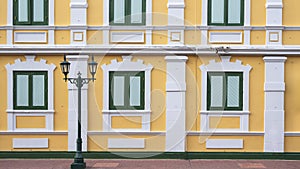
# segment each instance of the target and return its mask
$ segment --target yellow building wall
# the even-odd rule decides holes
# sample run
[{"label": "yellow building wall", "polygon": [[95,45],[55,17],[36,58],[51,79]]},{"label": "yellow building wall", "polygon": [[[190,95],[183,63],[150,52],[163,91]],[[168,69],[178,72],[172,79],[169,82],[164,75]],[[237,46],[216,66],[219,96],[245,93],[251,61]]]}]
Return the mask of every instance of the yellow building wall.
[{"label": "yellow building wall", "polygon": [[167,9],[168,0],[153,0],[152,3],[152,24],[156,26],[168,25],[168,7]]},{"label": "yellow building wall", "polygon": [[103,43],[103,31],[87,31],[87,44],[96,45],[104,44]]},{"label": "yellow building wall", "polygon": [[299,13],[299,9],[300,1],[298,0],[283,0],[283,16],[282,21],[284,26],[293,26],[300,25],[300,17],[298,17]]},{"label": "yellow building wall", "polygon": [[115,116],[111,117],[111,127],[114,129],[142,129],[142,116]]},{"label": "yellow building wall", "polygon": [[201,43],[201,31],[199,30],[195,30],[197,29],[193,30],[185,31],[184,37],[185,41],[184,39],[186,45],[200,45]]},{"label": "yellow building wall", "polygon": [[7,36],[6,31],[7,30],[0,30],[0,44],[6,44],[7,39],[6,34]]},{"label": "yellow building wall", "polygon": [[209,128],[212,129],[239,129],[240,127],[240,117],[213,117],[213,116],[209,118]]},{"label": "yellow building wall", "polygon": [[265,69],[264,65],[263,56],[233,56],[231,60],[231,61],[235,61],[237,59],[242,61],[243,65],[245,65],[249,64],[252,68],[250,72],[250,76],[249,81],[250,81],[249,94],[250,92],[249,99],[249,108],[250,112],[249,119],[249,130],[254,132],[255,131],[264,131],[264,73]]},{"label": "yellow building wall", "polygon": [[153,31],[152,34],[152,44],[155,45],[164,45],[168,44],[168,31]]},{"label": "yellow building wall", "polygon": [[299,143],[300,141],[300,137],[285,137],[284,140],[284,151],[287,152],[295,152],[299,153],[300,151],[300,147]]},{"label": "yellow building wall", "polygon": [[98,26],[103,25],[103,11],[102,13],[103,5],[103,0],[87,0],[88,5],[87,12],[87,25],[90,26]]},{"label": "yellow building wall", "polygon": [[266,0],[251,0],[251,26],[264,26],[266,23],[266,10],[265,6],[266,4]]},{"label": "yellow building wall", "polygon": [[16,128],[46,128],[46,123],[45,116],[17,116],[16,119]]},{"label": "yellow building wall", "polygon": [[[66,135],[0,135],[0,151],[67,151],[68,149],[68,136]],[[32,149],[24,148],[13,148],[13,138],[48,138],[48,143],[49,147],[48,149],[44,148],[36,148]]]},{"label": "yellow building wall", "polygon": [[54,16],[55,22],[55,26],[69,26],[70,24],[70,0],[55,0],[55,12],[55,18]]},{"label": "yellow building wall", "polygon": [[[264,137],[262,136],[187,136],[187,151],[190,152],[263,152],[264,150]],[[243,145],[244,148],[240,149],[207,149],[206,146],[206,140],[209,139],[243,139],[244,142]]]},{"label": "yellow building wall", "polygon": [[[144,151],[153,152],[157,152],[165,151],[165,136],[155,135],[107,135],[90,135],[88,138],[88,151],[98,151],[121,152],[125,151],[132,152],[146,152]],[[144,138],[145,140],[145,148],[141,149],[108,149],[108,141],[106,141],[110,138],[111,139],[129,139]]]},{"label": "yellow building wall", "polygon": [[253,45],[265,45],[266,43],[266,31],[251,31],[251,35],[249,36],[251,36],[250,40],[250,44]]},{"label": "yellow building wall", "polygon": [[283,39],[282,40],[283,45],[300,45],[300,40],[299,42],[300,35],[300,31],[283,31],[282,34]]},{"label": "yellow building wall", "polygon": [[300,82],[300,77],[295,73],[300,71],[300,60],[299,56],[289,56],[285,64],[285,72],[286,70],[285,77],[286,88],[285,93],[285,108],[284,106],[285,112],[285,131],[294,132],[299,132],[300,130],[300,122],[299,124],[300,118],[300,106],[299,102],[300,96],[300,90],[299,86]]},{"label": "yellow building wall", "polygon": [[66,45],[70,44],[70,31],[68,30],[56,30],[55,33],[55,44],[60,45]]},{"label": "yellow building wall", "polygon": [[[151,131],[165,131],[165,112],[166,98],[165,94],[166,72],[166,66],[164,56],[157,56],[153,57],[145,56],[134,56],[132,61],[136,61],[139,59],[143,60],[146,65],[150,64],[153,66],[151,79],[160,79],[158,80],[152,80],[151,83]],[[101,68],[99,68],[96,75],[97,80],[93,83],[89,85],[89,100],[88,105],[90,114],[89,113],[88,129],[91,131],[102,131],[102,125],[103,93],[103,73]],[[110,64],[112,59],[116,59],[120,62],[122,60],[121,56],[96,56],[96,60],[99,66],[105,64]]]},{"label": "yellow building wall", "polygon": [[184,12],[185,25],[195,26],[196,25],[200,25],[201,23],[201,18],[202,6],[202,2],[199,0],[187,0],[189,1],[185,1],[185,14]]},{"label": "yellow building wall", "polygon": [[5,25],[7,25],[7,0],[0,0],[0,5],[1,3],[0,8],[0,26]]}]

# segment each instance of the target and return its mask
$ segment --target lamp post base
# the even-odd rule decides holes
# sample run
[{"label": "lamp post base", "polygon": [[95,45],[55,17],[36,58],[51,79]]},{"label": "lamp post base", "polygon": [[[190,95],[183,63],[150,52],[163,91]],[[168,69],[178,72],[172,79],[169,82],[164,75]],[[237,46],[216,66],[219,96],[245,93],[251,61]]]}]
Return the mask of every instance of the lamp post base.
[{"label": "lamp post base", "polygon": [[85,162],[81,163],[77,163],[73,162],[71,165],[71,169],[85,169],[86,167],[86,163]]}]

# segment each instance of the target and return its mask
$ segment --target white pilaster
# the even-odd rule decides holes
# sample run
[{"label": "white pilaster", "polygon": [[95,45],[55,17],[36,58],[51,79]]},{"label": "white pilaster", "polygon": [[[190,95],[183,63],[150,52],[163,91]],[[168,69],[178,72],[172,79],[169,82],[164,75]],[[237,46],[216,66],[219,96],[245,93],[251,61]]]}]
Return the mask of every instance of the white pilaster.
[{"label": "white pilaster", "polygon": [[265,125],[264,148],[264,152],[284,152],[284,94],[285,90],[284,73],[285,75],[284,68],[284,64],[287,58],[285,57],[276,57],[268,56],[263,58],[265,62],[265,85],[264,89],[265,93]]},{"label": "white pilaster", "polygon": [[[88,7],[87,0],[71,0],[70,5],[70,26],[74,26],[75,28],[74,28],[70,31],[71,35],[71,45],[85,45],[86,43],[86,29],[83,28],[86,26],[87,26],[87,9]],[[76,28],[77,25],[78,28]]]},{"label": "white pilaster", "polygon": [[168,25],[170,26],[174,26],[178,27],[178,28],[171,30],[168,31],[168,39],[169,45],[183,45],[184,43],[184,12],[185,4],[184,0],[169,0],[168,3]]},{"label": "white pilaster", "polygon": [[266,45],[282,45],[282,28],[283,30],[282,23],[282,14],[283,5],[282,0],[267,0],[266,7],[266,24],[267,28],[266,35]]},{"label": "white pilaster", "polygon": [[[68,150],[71,151],[75,151],[76,149],[77,128],[78,112],[78,91],[77,87],[73,84],[68,83],[69,96],[68,107],[69,108],[68,113]],[[87,130],[88,124],[87,126],[88,118],[88,85],[84,85],[82,88],[81,95],[81,123],[82,129],[81,127],[82,143],[83,147],[82,148],[83,151],[87,151]],[[85,55],[68,55],[67,58],[71,65],[69,76],[71,78],[76,78],[79,71],[81,72],[83,78],[87,77],[88,73],[87,62],[89,56]]]},{"label": "white pilaster", "polygon": [[165,59],[167,63],[167,72],[166,95],[166,151],[173,152],[184,152],[185,150],[186,139],[185,120],[185,104],[186,82],[186,75],[185,77],[186,69],[186,62],[189,58],[185,56],[166,56]]}]

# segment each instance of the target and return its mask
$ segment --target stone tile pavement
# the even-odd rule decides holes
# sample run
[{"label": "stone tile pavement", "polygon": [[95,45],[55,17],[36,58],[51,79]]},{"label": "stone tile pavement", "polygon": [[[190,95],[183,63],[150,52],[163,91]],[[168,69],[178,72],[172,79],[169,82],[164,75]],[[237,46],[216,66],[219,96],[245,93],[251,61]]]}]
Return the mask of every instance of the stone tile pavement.
[{"label": "stone tile pavement", "polygon": [[[146,160],[142,159],[134,160],[100,160],[86,159],[87,169],[300,169],[300,161],[273,160]],[[73,160],[71,159],[0,159],[0,169],[69,169],[71,164]]]}]

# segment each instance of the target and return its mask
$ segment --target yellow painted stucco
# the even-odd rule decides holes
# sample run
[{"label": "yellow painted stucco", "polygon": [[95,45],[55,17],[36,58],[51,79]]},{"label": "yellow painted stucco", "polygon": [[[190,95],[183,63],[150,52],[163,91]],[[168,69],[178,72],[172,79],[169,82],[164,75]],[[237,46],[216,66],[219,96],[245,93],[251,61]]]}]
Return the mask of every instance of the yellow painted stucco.
[{"label": "yellow painted stucco", "polygon": [[[187,136],[187,151],[190,152],[263,152],[264,150],[264,137],[262,136]],[[245,148],[239,149],[206,149],[206,140],[209,139],[243,139],[243,147]]]},{"label": "yellow painted stucco", "polygon": [[98,26],[103,25],[103,0],[87,0],[88,5],[87,12],[87,25],[90,26]]},{"label": "yellow painted stucco", "polygon": [[152,3],[152,24],[156,26],[168,25],[168,7],[167,9],[168,0],[153,0]]},{"label": "yellow painted stucco", "polygon": [[[66,135],[28,135],[24,134],[26,135],[0,135],[0,151],[67,151],[68,149],[68,136]],[[48,142],[49,148],[37,148],[31,149],[21,148],[14,149],[12,143],[13,145],[13,138],[48,138]]]},{"label": "yellow painted stucco", "polygon": [[283,0],[283,7],[282,11],[283,13],[282,22],[284,26],[296,26],[300,25],[300,17],[296,17],[299,15],[299,11],[300,1],[298,0]]},{"label": "yellow painted stucco", "polygon": [[200,45],[201,43],[201,31],[199,30],[194,30],[190,31],[185,31],[184,38],[185,36],[184,40],[186,45]]},{"label": "yellow painted stucco", "polygon": [[6,30],[0,30],[0,44],[6,44],[7,38]]},{"label": "yellow painted stucco", "polygon": [[111,127],[114,129],[141,129],[142,127],[142,116],[114,116],[112,117],[111,118]]},{"label": "yellow painted stucco", "polygon": [[240,117],[219,117],[213,116],[215,117],[209,117],[209,128],[212,129],[239,129],[240,127]]},{"label": "yellow painted stucco", "polygon": [[[145,151],[160,152],[165,150],[165,136],[157,135],[90,135],[88,138],[88,151],[100,151],[119,152],[125,151],[132,152],[137,152],[141,151],[141,152]],[[106,141],[110,138],[111,139],[127,139],[144,138],[145,140],[145,148],[139,149],[108,149],[108,141]]]},{"label": "yellow painted stucco", "polygon": [[266,23],[266,9],[265,4],[266,6],[266,0],[251,0],[251,26],[264,26]]},{"label": "yellow painted stucco", "polygon": [[98,45],[103,44],[103,31],[87,31],[87,44],[89,44]]},{"label": "yellow painted stucco", "polygon": [[253,45],[265,45],[266,43],[266,31],[251,31],[250,38],[250,44]]},{"label": "yellow painted stucco", "polygon": [[0,0],[0,5],[1,3],[0,8],[0,25],[7,25],[7,0]]},{"label": "yellow painted stucco", "polygon": [[[146,43],[146,36],[145,36],[146,34],[144,30],[125,30],[127,31],[121,30],[114,30],[109,32],[110,37],[109,40],[110,40],[110,44],[136,44],[141,45]],[[127,39],[122,39],[122,41],[116,42],[112,42],[111,39],[112,39],[111,36],[113,32],[118,32],[116,33],[122,32],[127,33],[125,32],[132,33],[140,33],[142,32],[144,36],[144,40],[143,42],[123,42],[123,40],[125,40],[126,41]]]},{"label": "yellow painted stucco", "polygon": [[300,78],[297,74],[296,72],[300,72],[300,60],[299,56],[289,56],[285,64],[285,72],[286,70],[285,77],[286,88],[285,93],[285,108],[284,106],[285,114],[285,131],[294,132],[299,132],[300,130],[300,122],[299,124],[300,118],[300,103],[299,105],[300,94],[299,96],[300,90],[299,86],[300,82]]},{"label": "yellow painted stucco", "polygon": [[191,25],[196,26],[194,25],[199,25],[201,24],[201,20],[202,4],[200,0],[187,0],[189,1],[185,1],[185,14],[184,12],[185,25]]},{"label": "yellow painted stucco", "polygon": [[168,31],[153,31],[152,34],[152,44],[155,45],[163,45],[168,44]]},{"label": "yellow painted stucco", "polygon": [[44,128],[46,127],[46,123],[45,116],[16,116],[16,128]]},{"label": "yellow painted stucco", "polygon": [[191,57],[190,55],[186,63],[187,64],[186,69],[186,83],[187,81],[186,88],[186,130],[189,131],[195,131],[200,129],[200,123],[198,113],[199,115],[200,107],[200,92],[201,86],[197,85],[199,81],[200,83],[201,75],[198,70],[199,69],[198,64],[202,64],[201,59],[200,57],[196,55],[192,55]]},{"label": "yellow painted stucco", "polygon": [[58,130],[67,131],[68,129],[68,91],[67,84],[63,79],[64,77],[59,66],[60,63],[63,59],[63,55],[40,55],[36,57],[36,61],[37,60],[43,59],[47,61],[47,65],[52,63],[57,66],[54,72],[54,111],[55,109],[54,116],[54,130]]},{"label": "yellow painted stucco", "polygon": [[[165,131],[165,104],[166,106],[165,98],[166,67],[164,57],[165,56],[157,56],[153,57],[145,56],[134,56],[132,61],[136,61],[139,59],[143,60],[145,65],[151,64],[153,67],[152,72],[151,79],[160,79],[158,80],[152,80],[151,83],[151,131]],[[103,93],[103,72],[101,68],[99,68],[96,75],[97,80],[93,83],[89,84],[89,99],[88,105],[89,111],[94,113],[89,113],[88,120],[88,129],[92,131],[101,131],[103,123],[102,119]],[[117,59],[118,61],[122,61],[121,56],[96,56],[96,60],[99,66],[105,64],[110,64],[112,59]]]},{"label": "yellow painted stucco", "polygon": [[300,35],[300,31],[283,31],[282,34],[282,41],[283,45],[300,45],[300,40],[299,42]]},{"label": "yellow painted stucco", "polygon": [[289,136],[291,137],[285,137],[284,140],[284,151],[287,152],[298,152],[299,154],[300,150],[300,146],[299,141],[300,143],[300,137],[293,137]]},{"label": "yellow painted stucco", "polygon": [[65,45],[70,44],[70,31],[68,30],[56,30],[55,33],[55,44],[60,45]]},{"label": "yellow painted stucco", "polygon": [[55,0],[54,4],[55,4],[54,10],[55,14],[54,18],[55,24],[55,26],[69,26],[70,24],[70,0]]},{"label": "yellow painted stucco", "polygon": [[263,59],[263,56],[233,56],[231,60],[231,61],[235,61],[237,59],[242,61],[243,65],[245,65],[249,64],[252,68],[250,72],[250,76],[249,80],[250,82],[249,93],[249,109],[250,113],[249,118],[249,130],[252,131],[264,131],[264,72],[263,74],[265,68]]}]

